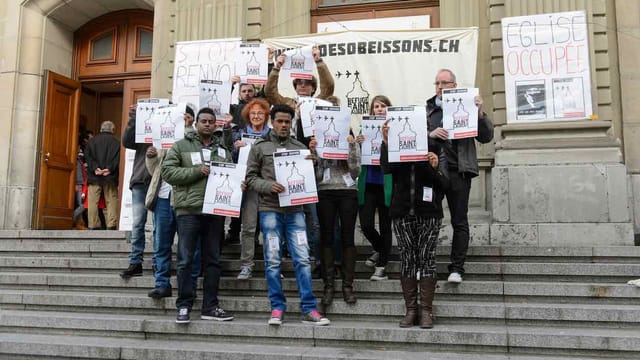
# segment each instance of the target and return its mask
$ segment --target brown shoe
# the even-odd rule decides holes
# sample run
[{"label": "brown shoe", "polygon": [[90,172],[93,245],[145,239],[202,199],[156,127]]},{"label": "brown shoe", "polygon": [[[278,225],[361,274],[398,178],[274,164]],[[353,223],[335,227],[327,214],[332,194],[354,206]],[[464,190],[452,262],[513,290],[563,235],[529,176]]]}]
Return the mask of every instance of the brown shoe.
[{"label": "brown shoe", "polygon": [[437,280],[435,278],[428,277],[420,279],[420,303],[422,310],[420,321],[420,328],[433,328],[433,316],[432,305],[436,287]]},{"label": "brown shoe", "polygon": [[406,312],[404,318],[400,321],[399,326],[403,328],[411,327],[417,324],[418,316],[418,296],[417,287],[418,283],[417,279],[413,278],[400,278],[404,298],[405,302]]}]

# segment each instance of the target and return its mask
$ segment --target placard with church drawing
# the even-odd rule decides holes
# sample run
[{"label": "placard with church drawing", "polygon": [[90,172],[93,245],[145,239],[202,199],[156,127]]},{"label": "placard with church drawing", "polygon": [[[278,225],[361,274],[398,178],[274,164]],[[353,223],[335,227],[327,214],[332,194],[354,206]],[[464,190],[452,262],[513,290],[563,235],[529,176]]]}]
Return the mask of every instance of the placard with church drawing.
[{"label": "placard with church drawing", "polygon": [[276,181],[285,187],[285,191],[279,194],[279,204],[283,207],[318,202],[318,198],[313,161],[304,158],[310,154],[310,150],[288,150],[273,153]]},{"label": "placard with church drawing", "polygon": [[333,106],[333,104],[328,101],[322,99],[311,97],[300,97],[297,99],[297,103],[299,106],[300,118],[302,122],[303,133],[305,137],[315,136],[314,128],[315,130],[315,119],[313,116],[316,106]]},{"label": "placard with church drawing", "polygon": [[383,125],[386,120],[386,116],[382,115],[363,115],[361,124],[362,130],[362,135],[364,136],[364,140],[362,143],[362,148],[361,163],[364,165],[380,165],[380,151],[383,138],[382,133],[382,129]]},{"label": "placard with church drawing", "polygon": [[216,125],[225,125],[224,116],[229,113],[230,109],[231,91],[231,84],[229,81],[207,80],[200,80],[200,101],[199,106],[200,108],[207,107],[211,108],[214,112],[216,117]]},{"label": "placard with church drawing", "polygon": [[142,99],[138,100],[136,107],[135,141],[137,143],[152,143],[152,131],[153,125],[152,120],[154,111],[159,107],[169,104],[169,99],[157,98],[151,98],[149,99]]},{"label": "placard with church drawing", "polygon": [[238,46],[235,58],[235,65],[236,73],[240,78],[241,83],[256,84],[264,84],[267,82],[268,74],[268,50],[267,46],[261,43],[243,43]]},{"label": "placard with church drawing", "polygon": [[159,149],[169,149],[177,141],[184,138],[184,131],[185,127],[184,122],[184,116],[186,109],[186,104],[170,104],[157,108],[154,115],[154,123],[152,129],[153,146]]},{"label": "placard with church drawing", "polygon": [[349,134],[351,115],[351,111],[348,107],[330,106],[316,106],[314,113],[315,125],[315,135],[317,142],[316,150],[320,158],[331,159],[347,159],[349,152],[349,145],[347,139]]},{"label": "placard with church drawing", "polygon": [[458,139],[478,136],[478,110],[474,99],[479,93],[478,88],[455,88],[453,89],[443,89],[442,96],[443,128],[447,130],[449,139]]},{"label": "placard with church drawing", "polygon": [[210,168],[210,173],[207,180],[203,205],[203,213],[223,216],[236,217],[240,216],[242,198],[241,183],[244,180],[246,172],[246,166],[239,164],[216,162],[212,162]]},{"label": "placard with church drawing", "polygon": [[426,161],[428,151],[426,110],[424,106],[394,106],[387,108],[387,116],[389,129],[388,134],[388,156],[389,162],[403,162]]},{"label": "placard with church drawing", "polygon": [[287,78],[311,79],[313,75],[314,63],[312,52],[312,46],[307,46],[295,48],[284,52],[285,58],[284,62],[280,70],[280,76],[289,77]]}]

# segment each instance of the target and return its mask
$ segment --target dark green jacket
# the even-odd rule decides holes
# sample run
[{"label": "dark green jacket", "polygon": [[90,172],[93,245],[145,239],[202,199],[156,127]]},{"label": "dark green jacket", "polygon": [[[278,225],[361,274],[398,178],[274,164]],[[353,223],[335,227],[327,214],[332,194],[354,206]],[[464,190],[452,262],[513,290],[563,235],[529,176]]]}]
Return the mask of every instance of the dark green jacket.
[{"label": "dark green jacket", "polygon": [[[200,169],[202,165],[202,144],[197,132],[190,132],[186,134],[184,139],[177,141],[167,153],[162,164],[161,178],[173,186],[173,203],[177,215],[194,214],[198,214],[202,213],[202,209],[207,179]],[[224,162],[232,162],[232,152],[223,143],[220,133],[215,133],[213,139],[211,157],[211,161]],[[222,151],[224,156],[219,156]],[[191,159],[196,159],[196,163]]]},{"label": "dark green jacket", "polygon": [[[358,202],[359,206],[364,205],[365,199],[366,179],[369,165],[362,165],[360,173],[358,179]],[[384,201],[386,207],[390,207],[391,203],[392,196],[393,182],[391,174],[384,174],[383,186],[384,192]]]}]

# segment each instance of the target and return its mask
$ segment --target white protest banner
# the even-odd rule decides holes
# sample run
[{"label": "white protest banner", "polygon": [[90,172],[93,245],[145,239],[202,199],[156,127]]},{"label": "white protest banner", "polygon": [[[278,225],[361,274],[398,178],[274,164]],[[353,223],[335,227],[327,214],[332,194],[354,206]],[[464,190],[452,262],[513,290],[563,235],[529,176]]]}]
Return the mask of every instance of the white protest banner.
[{"label": "white protest banner", "polygon": [[382,129],[383,125],[386,120],[386,116],[382,115],[363,115],[361,124],[362,132],[364,139],[362,143],[362,150],[361,163],[364,165],[380,165],[380,151],[383,138],[382,133]]},{"label": "white protest banner", "polygon": [[479,93],[478,88],[455,88],[453,89],[443,89],[442,94],[442,98],[443,128],[447,130],[449,139],[458,139],[478,136],[478,109],[475,103],[475,98]]},{"label": "white protest banner", "polygon": [[122,189],[120,214],[119,219],[119,231],[131,231],[133,222],[132,199],[132,192],[129,186],[130,177],[133,171],[133,167],[136,151],[131,149],[125,149],[125,160],[123,180]]},{"label": "white protest banner", "polygon": [[186,111],[186,104],[182,103],[183,104],[171,104],[160,107],[156,109],[157,119],[161,121],[159,124],[154,123],[152,127],[153,146],[159,149],[169,149],[177,141],[184,138],[184,115]]},{"label": "white protest banner", "polygon": [[136,107],[135,143],[152,143],[152,119],[154,110],[160,106],[169,105],[169,99],[151,98],[153,99],[142,99],[138,100]]},{"label": "white protest banner", "polygon": [[280,72],[283,77],[290,79],[294,78],[305,79],[311,79],[313,75],[314,63],[312,52],[312,46],[308,45],[290,50],[284,52],[285,58],[282,66]]},{"label": "white protest banner", "polygon": [[317,98],[309,97],[302,97],[302,96],[297,99],[297,104],[299,104],[300,118],[302,122],[303,133],[305,137],[314,136],[315,123],[315,119],[313,115],[315,111],[315,106],[333,106],[333,104],[328,101]]},{"label": "white protest banner", "polygon": [[329,159],[348,159],[349,145],[347,139],[349,135],[350,125],[351,111],[348,107],[332,106],[316,106],[314,111],[315,125],[315,134],[317,141],[316,150],[320,158]]},{"label": "white protest banner", "polygon": [[201,80],[200,85],[200,100],[199,105],[200,109],[207,107],[211,108],[214,112],[216,117],[216,125],[224,125],[224,116],[229,113],[230,109],[231,93],[231,84],[229,81],[207,80]]},{"label": "white protest banner", "polygon": [[218,39],[195,41],[177,42],[175,48],[172,99],[175,103],[184,102],[188,103],[199,104],[200,86],[200,80],[211,80],[230,81],[231,77],[236,74],[235,65],[235,56],[238,48],[241,43],[239,37],[229,39]]},{"label": "white protest banner", "polygon": [[426,161],[428,152],[427,125],[426,110],[424,106],[396,106],[394,107],[387,107],[387,116],[389,129],[388,136],[388,156],[389,162],[401,162]]},{"label": "white protest banner", "polygon": [[310,154],[310,150],[289,150],[273,153],[276,181],[285,187],[285,191],[279,194],[279,202],[280,206],[286,206],[299,205],[318,202],[318,198],[313,161],[304,158]]},{"label": "white protest banner", "polygon": [[241,183],[244,180],[246,172],[246,166],[239,164],[216,162],[212,162],[210,166],[210,173],[207,180],[202,212],[206,214],[211,214],[223,216],[236,217],[240,216],[242,198]]},{"label": "white protest banner", "polygon": [[531,15],[501,19],[502,25],[503,53],[507,118],[507,123],[517,123],[547,121],[558,121],[588,119],[593,115],[592,107],[587,20],[586,11]]},{"label": "white protest banner", "polygon": [[[393,103],[422,104],[435,92],[433,81],[438,70],[442,68],[449,68],[456,74],[457,82],[460,87],[473,87],[476,74],[478,28],[460,28],[458,29],[436,29],[409,31],[348,31],[336,33],[326,33],[289,37],[264,39],[269,47],[282,50],[301,47],[307,45],[317,45],[323,60],[333,75],[335,82],[334,95],[352,110],[352,114],[367,114],[371,98],[379,94],[388,95]],[[280,93],[293,98],[296,96],[290,78],[280,75],[278,88]],[[358,128],[361,116],[352,116],[352,128]],[[322,78],[318,85],[322,87]]]},{"label": "white protest banner", "polygon": [[256,43],[243,43],[239,45],[235,58],[235,63],[236,75],[240,76],[241,83],[256,84],[265,84],[268,76],[268,49],[264,44]]},{"label": "white protest banner", "polygon": [[245,144],[245,146],[241,147],[239,151],[238,158],[238,164],[247,165],[248,158],[252,145],[261,137],[260,135],[242,134],[242,140]]}]

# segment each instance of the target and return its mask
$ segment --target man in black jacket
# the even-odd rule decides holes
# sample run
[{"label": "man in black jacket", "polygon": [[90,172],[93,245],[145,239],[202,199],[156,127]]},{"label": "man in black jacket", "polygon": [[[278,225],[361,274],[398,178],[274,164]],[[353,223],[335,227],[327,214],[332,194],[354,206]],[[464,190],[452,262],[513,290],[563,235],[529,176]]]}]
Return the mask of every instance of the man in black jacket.
[{"label": "man in black jacket", "polygon": [[129,187],[132,192],[132,229],[130,237],[131,245],[131,252],[129,258],[129,264],[128,268],[121,272],[120,276],[125,279],[134,276],[142,276],[142,270],[143,254],[145,246],[145,228],[147,217],[147,210],[145,206],[145,199],[151,177],[146,168],[145,159],[147,150],[152,144],[136,143],[135,138],[136,110],[136,105],[132,105],[129,110],[129,117],[128,122],[122,137],[122,142],[126,149],[132,149],[136,151],[134,161],[133,169],[129,184]]},{"label": "man in black jacket", "polygon": [[98,212],[98,205],[101,194],[105,197],[107,212],[107,230],[116,230],[118,218],[118,199],[117,192],[119,175],[120,142],[113,134],[115,126],[111,121],[106,121],[101,124],[100,133],[88,141],[85,152],[85,156],[88,166],[87,171],[88,193],[88,211],[89,229],[100,229],[100,222]]},{"label": "man in black jacket", "polygon": [[[474,138],[467,138],[448,140],[448,132],[442,126],[442,89],[457,88],[455,73],[448,69],[442,69],[437,72],[435,80],[436,95],[427,100],[427,109],[429,137],[441,143],[446,156],[450,185],[445,194],[449,208],[453,230],[452,250],[450,260],[448,281],[452,283],[461,283],[464,272],[464,264],[469,242],[468,204],[472,178],[478,176],[478,165]],[[493,138],[493,125],[489,117],[482,109],[483,102],[481,96],[475,96],[475,102],[478,112],[478,134],[475,138],[479,143],[489,143]]]}]

